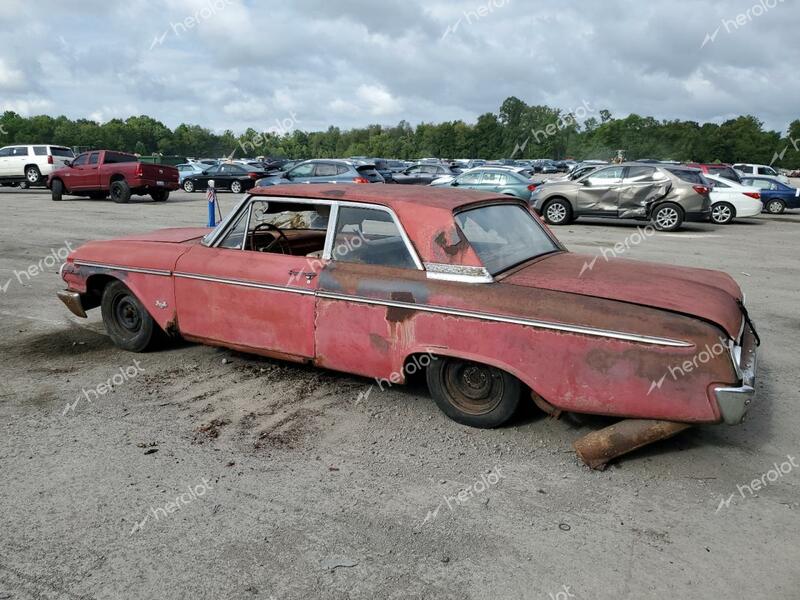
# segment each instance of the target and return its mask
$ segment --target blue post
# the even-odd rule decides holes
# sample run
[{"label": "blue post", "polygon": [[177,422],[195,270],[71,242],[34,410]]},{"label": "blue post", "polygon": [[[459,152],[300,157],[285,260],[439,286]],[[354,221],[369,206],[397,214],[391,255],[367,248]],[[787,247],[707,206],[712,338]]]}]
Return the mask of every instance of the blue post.
[{"label": "blue post", "polygon": [[208,227],[215,227],[216,225],[215,219],[216,215],[215,205],[217,200],[216,196],[216,192],[214,188],[214,180],[209,180],[208,185],[207,191],[208,209]]}]

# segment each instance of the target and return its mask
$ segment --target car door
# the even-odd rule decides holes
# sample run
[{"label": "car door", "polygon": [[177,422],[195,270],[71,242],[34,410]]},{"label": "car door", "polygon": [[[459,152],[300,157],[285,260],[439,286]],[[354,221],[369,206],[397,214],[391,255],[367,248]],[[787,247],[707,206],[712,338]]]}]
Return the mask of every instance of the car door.
[{"label": "car door", "polygon": [[83,173],[81,168],[85,167],[88,161],[89,153],[84,153],[77,156],[71,164],[72,165],[63,172],[63,179],[66,189],[72,191],[82,189],[81,178]]},{"label": "car door", "polygon": [[[254,233],[273,235],[270,228],[257,228],[275,215],[268,211],[276,211],[286,203],[274,198],[260,198],[256,196],[245,201],[217,240],[210,246],[198,244],[178,259],[174,274],[177,319],[181,334],[189,339],[219,344],[257,353],[300,361],[313,359],[314,352],[315,292],[318,284],[322,258],[280,253],[277,246],[270,251],[252,250]],[[327,240],[329,202],[295,200],[290,203],[294,207],[307,204],[309,213],[317,214],[324,223],[314,222],[314,231],[318,233],[320,250]],[[288,216],[283,222],[295,222]]]},{"label": "car door", "polygon": [[13,154],[13,147],[5,147],[0,149],[0,177],[8,177],[12,176],[11,169],[11,158]]},{"label": "car door", "polygon": [[406,328],[404,321],[414,312],[398,308],[397,303],[422,302],[427,293],[427,281],[418,256],[399,225],[395,215],[388,208],[364,204],[342,203],[338,206],[331,246],[331,259],[321,271],[317,296],[315,342],[316,364],[323,367],[364,375],[391,378],[394,365],[414,341],[413,329]]},{"label": "car door", "polygon": [[192,178],[195,185],[195,189],[204,189],[208,187],[208,182],[213,178],[215,182],[215,188],[220,186],[225,187],[224,178],[220,172],[221,166],[219,165],[214,165],[206,169]]},{"label": "car door", "polygon": [[421,175],[423,171],[423,165],[416,165],[406,169],[402,174],[395,178],[398,183],[409,184],[414,184],[419,183]]},{"label": "car door", "polygon": [[100,152],[92,152],[89,155],[85,165],[82,165],[79,170],[80,184],[83,189],[97,189],[100,185],[99,164]]},{"label": "car door", "polygon": [[468,189],[481,189],[481,180],[483,172],[479,171],[473,171],[475,172],[464,173],[455,178],[454,181],[455,187],[461,186]]},{"label": "car door", "polygon": [[14,146],[8,165],[9,169],[9,174],[14,177],[25,177],[25,167],[28,162],[33,162],[33,157],[30,153],[28,146]]},{"label": "car door", "polygon": [[335,163],[325,162],[317,162],[314,167],[313,176],[307,181],[310,183],[320,183],[335,182],[338,172],[338,168]]},{"label": "car door", "polygon": [[309,183],[314,175],[316,163],[311,162],[307,162],[296,166],[287,172],[285,178],[291,183]]},{"label": "car door", "polygon": [[603,216],[617,216],[618,202],[624,168],[620,166],[615,166],[597,170],[579,181],[580,187],[577,193],[577,207],[580,214]]},{"label": "car door", "polygon": [[630,166],[625,168],[622,182],[619,188],[618,203],[619,214],[631,217],[636,216],[645,216],[647,212],[647,207],[650,202],[666,194],[669,189],[669,180],[665,177],[660,177],[660,173],[653,167],[645,166]]}]

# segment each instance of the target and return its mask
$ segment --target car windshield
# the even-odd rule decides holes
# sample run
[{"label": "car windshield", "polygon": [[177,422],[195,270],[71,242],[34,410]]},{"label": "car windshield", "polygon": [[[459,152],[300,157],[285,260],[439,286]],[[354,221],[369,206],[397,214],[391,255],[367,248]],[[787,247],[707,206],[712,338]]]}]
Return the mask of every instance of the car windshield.
[{"label": "car windshield", "polygon": [[494,275],[534,258],[560,249],[528,211],[521,206],[514,204],[501,204],[466,210],[457,214],[455,218],[457,223],[487,270]]}]

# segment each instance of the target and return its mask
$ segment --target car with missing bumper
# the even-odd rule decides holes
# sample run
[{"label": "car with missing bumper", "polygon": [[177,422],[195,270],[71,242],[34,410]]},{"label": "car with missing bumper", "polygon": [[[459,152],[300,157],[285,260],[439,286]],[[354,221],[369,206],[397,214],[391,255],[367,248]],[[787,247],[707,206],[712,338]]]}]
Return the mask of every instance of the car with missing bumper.
[{"label": "car with missing bumper", "polygon": [[[216,228],[178,228],[84,244],[69,255],[60,273],[68,288],[57,295],[78,317],[99,306],[108,334],[118,347],[140,353],[167,336],[318,366],[394,383],[406,382],[407,365],[424,354],[430,358],[426,376],[431,395],[444,414],[465,425],[487,428],[506,424],[522,402],[532,402],[554,416],[564,411],[625,418],[625,432],[614,437],[614,451],[601,446],[603,461],[693,424],[740,423],[753,398],[757,336],[745,309],[742,292],[733,279],[722,272],[614,259],[602,261],[568,251],[523,200],[494,193],[409,186],[308,185],[254,188]],[[593,467],[601,464],[588,458],[585,448],[578,454]]]},{"label": "car with missing bumper", "polygon": [[628,163],[599,168],[576,179],[551,181],[533,191],[531,199],[534,207],[544,218],[547,223],[554,225],[568,224],[580,216],[608,218],[628,218],[651,221],[656,229],[662,231],[675,231],[686,221],[708,221],[711,217],[710,185],[699,170],[678,166]]}]

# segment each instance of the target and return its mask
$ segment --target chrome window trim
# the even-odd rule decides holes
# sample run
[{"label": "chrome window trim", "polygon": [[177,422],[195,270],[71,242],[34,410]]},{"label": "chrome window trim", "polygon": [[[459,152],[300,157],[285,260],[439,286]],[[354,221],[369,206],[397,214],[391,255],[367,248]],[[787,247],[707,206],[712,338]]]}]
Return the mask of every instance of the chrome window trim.
[{"label": "chrome window trim", "polygon": [[338,219],[339,206],[336,202],[331,207],[331,212],[329,216],[329,220],[324,247],[323,250],[322,259],[328,261],[332,260],[332,253],[334,242],[336,223]]},{"label": "chrome window trim", "polygon": [[430,279],[470,283],[492,283],[494,280],[485,267],[454,265],[443,263],[423,263],[426,270],[426,277]]},{"label": "chrome window trim", "polygon": [[148,274],[160,276],[168,276],[172,275],[172,271],[166,270],[153,269],[129,267],[99,263],[87,262],[77,260],[72,264],[79,266],[83,266],[111,270],[116,270],[137,273]]}]

